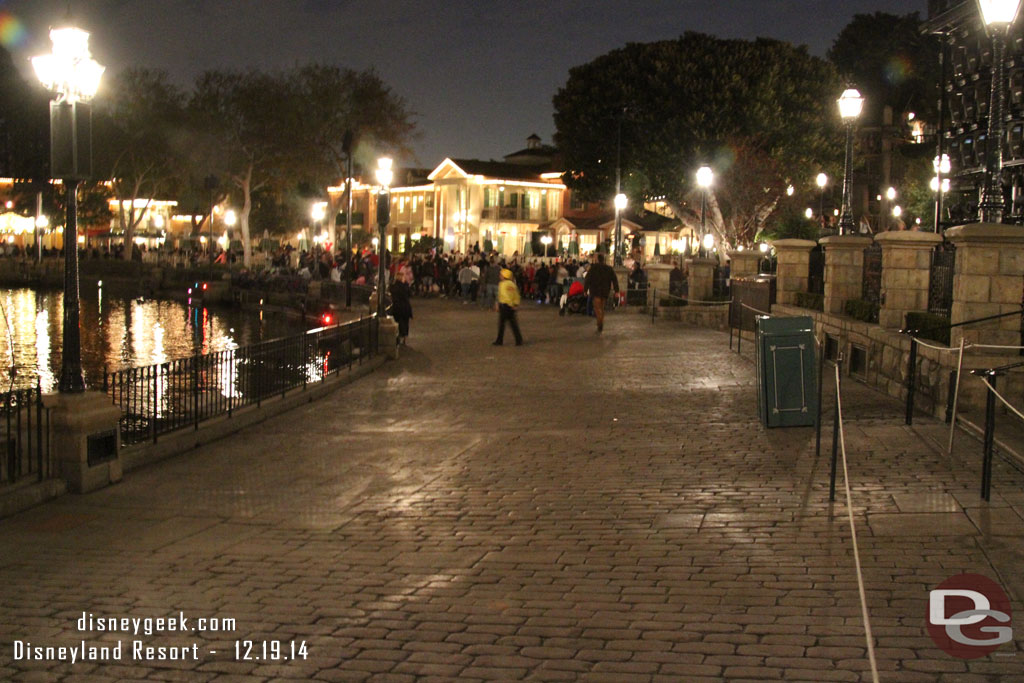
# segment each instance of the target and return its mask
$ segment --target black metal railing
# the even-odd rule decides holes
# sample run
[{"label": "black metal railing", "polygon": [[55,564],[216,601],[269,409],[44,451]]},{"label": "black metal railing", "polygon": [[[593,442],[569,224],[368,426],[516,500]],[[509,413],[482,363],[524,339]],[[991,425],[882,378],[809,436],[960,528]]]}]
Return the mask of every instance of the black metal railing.
[{"label": "black metal railing", "polygon": [[37,382],[37,387],[6,392],[0,399],[0,434],[4,444],[0,460],[0,485],[11,484],[33,477],[40,481],[54,474],[51,457],[50,440],[49,410],[43,406],[41,390]]},{"label": "black metal railing", "polygon": [[864,249],[863,256],[862,300],[877,306],[881,306],[882,253],[881,244],[874,243]]},{"label": "black metal railing", "polygon": [[[1019,310],[953,323],[940,325],[925,329],[903,329],[899,331],[910,338],[910,346],[906,376],[906,391],[905,424],[912,425],[918,374],[918,337],[933,338],[930,334],[940,330],[948,331],[956,328],[1015,317],[1021,318],[1022,332],[1021,346],[1024,346],[1024,306]],[[1020,353],[1024,356],[1024,349]]]},{"label": "black metal railing", "polygon": [[379,329],[377,318],[373,316],[348,323],[311,330],[303,334],[157,364],[104,373],[103,389],[123,412],[120,422],[121,442],[125,445],[157,440],[160,435],[188,427],[198,429],[200,422],[221,416],[231,417],[233,411],[244,406],[261,404],[262,400],[325,380],[373,355],[377,347]]},{"label": "black metal railing", "polygon": [[952,243],[944,242],[937,245],[931,254],[928,299],[928,312],[935,314],[949,317],[951,313],[953,294],[953,286],[956,249]]}]

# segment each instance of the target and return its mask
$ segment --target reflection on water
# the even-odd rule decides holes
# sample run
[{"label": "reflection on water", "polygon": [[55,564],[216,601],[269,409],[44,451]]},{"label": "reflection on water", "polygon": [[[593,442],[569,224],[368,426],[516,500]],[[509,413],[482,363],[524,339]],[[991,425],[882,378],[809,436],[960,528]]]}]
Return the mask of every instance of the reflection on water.
[{"label": "reflection on water", "polygon": [[[163,362],[201,353],[230,349],[266,339],[289,335],[306,329],[301,323],[278,316],[264,316],[260,313],[238,311],[227,308],[211,309],[175,301],[116,298],[100,289],[82,292],[81,315],[82,362],[87,386],[100,387],[104,366],[111,370]],[[10,367],[15,367],[14,388],[35,386],[37,378],[44,392],[55,390],[59,375],[62,332],[62,292],[21,289],[0,289],[0,295],[6,326],[0,328],[0,390],[6,390],[10,382]]]}]

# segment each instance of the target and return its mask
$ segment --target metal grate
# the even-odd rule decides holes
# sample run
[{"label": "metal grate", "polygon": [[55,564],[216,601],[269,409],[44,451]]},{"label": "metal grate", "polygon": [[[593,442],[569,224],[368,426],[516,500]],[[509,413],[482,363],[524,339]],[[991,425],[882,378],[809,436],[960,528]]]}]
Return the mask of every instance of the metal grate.
[{"label": "metal grate", "polygon": [[825,253],[822,246],[818,245],[811,250],[809,256],[808,281],[808,293],[822,295],[824,294]]},{"label": "metal grate", "polygon": [[863,272],[862,299],[877,306],[881,304],[882,251],[881,245],[875,243],[865,248],[863,254]]},{"label": "metal grate", "polygon": [[956,250],[953,244],[948,242],[944,242],[937,245],[931,255],[928,298],[928,312],[935,314],[949,317],[951,313]]}]

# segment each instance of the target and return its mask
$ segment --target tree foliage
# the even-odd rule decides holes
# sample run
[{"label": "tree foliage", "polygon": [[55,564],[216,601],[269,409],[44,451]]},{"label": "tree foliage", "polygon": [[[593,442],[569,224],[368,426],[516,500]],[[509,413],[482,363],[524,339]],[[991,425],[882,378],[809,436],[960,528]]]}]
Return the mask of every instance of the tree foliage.
[{"label": "tree foliage", "polygon": [[939,42],[935,36],[921,34],[921,20],[917,12],[900,16],[879,12],[872,14],[858,14],[840,33],[827,55],[846,81],[859,89],[865,97],[865,113],[868,121],[876,123],[884,106],[891,106],[897,117],[911,111],[926,120],[933,120],[938,95],[939,71]]},{"label": "tree foliage", "polygon": [[[412,158],[411,143],[416,136],[414,115],[403,98],[394,93],[373,70],[360,71],[315,63],[296,68],[291,80],[302,103],[299,114],[303,133],[302,148],[297,157],[297,177],[313,187],[324,188],[345,178],[349,152],[353,155],[353,168],[370,169],[376,165],[376,159],[384,152],[403,158]],[[328,242],[335,242],[336,221],[343,195],[337,193],[331,200],[327,213]],[[346,134],[351,136],[352,150],[345,149]]]},{"label": "tree foliage", "polygon": [[718,179],[709,194],[710,225],[720,238],[732,244],[749,240],[773,209],[788,183],[840,154],[835,99],[840,84],[831,64],[808,54],[805,48],[773,40],[727,40],[697,33],[687,33],[676,40],[627,45],[571,70],[568,81],[554,97],[556,141],[571,171],[566,177],[567,185],[590,200],[605,200],[614,193],[617,133],[621,118],[623,185],[634,202],[662,196],[681,220],[693,223],[699,214],[700,198],[694,171],[702,164],[712,165]]},{"label": "tree foliage", "polygon": [[[171,196],[180,186],[181,156],[178,151],[184,132],[183,103],[185,99],[184,93],[174,85],[166,72],[146,69],[129,69],[116,76],[95,118],[94,132],[95,170],[97,177],[110,178],[112,194],[117,201],[116,215],[127,246],[132,244],[134,235],[148,213],[150,203],[154,198]],[[124,258],[131,258],[131,249],[124,249]]]}]

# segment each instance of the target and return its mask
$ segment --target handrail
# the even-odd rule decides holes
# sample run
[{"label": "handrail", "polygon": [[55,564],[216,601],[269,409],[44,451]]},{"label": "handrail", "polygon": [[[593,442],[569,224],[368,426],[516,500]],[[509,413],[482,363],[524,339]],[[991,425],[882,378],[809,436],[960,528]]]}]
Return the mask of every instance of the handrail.
[{"label": "handrail", "polygon": [[964,321],[943,326],[935,326],[921,329],[917,328],[905,328],[898,331],[902,334],[915,335],[920,335],[921,333],[939,331],[972,324],[982,322],[1018,315],[1024,315],[1024,306],[1016,311]]},{"label": "handrail", "polygon": [[910,348],[908,361],[907,382],[907,393],[905,415],[905,425],[912,425],[916,384],[917,346],[922,343],[916,337],[921,334],[943,330],[1015,316],[1024,315],[1024,306],[1018,310],[996,315],[983,317],[942,326],[935,326],[923,329],[913,329],[907,328],[901,329],[899,333],[910,336]]}]

